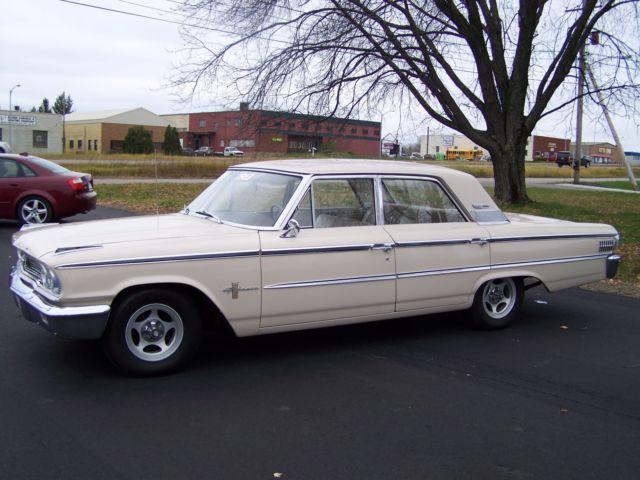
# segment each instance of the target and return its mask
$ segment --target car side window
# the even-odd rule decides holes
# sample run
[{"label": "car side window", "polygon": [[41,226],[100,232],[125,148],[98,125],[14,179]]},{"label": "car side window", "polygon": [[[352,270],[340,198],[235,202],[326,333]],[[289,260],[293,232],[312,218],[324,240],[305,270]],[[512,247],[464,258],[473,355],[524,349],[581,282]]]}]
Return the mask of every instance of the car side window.
[{"label": "car side window", "polygon": [[19,168],[18,163],[12,160],[4,159],[0,159],[0,178],[9,178],[22,176]]},{"label": "car side window", "polygon": [[309,228],[313,227],[312,218],[311,197],[310,190],[308,190],[298,206],[292,218],[298,222],[301,228]]},{"label": "car side window", "polygon": [[411,224],[465,222],[465,218],[450,198],[439,184],[433,181],[414,179],[383,179],[382,183],[383,191],[384,224]]},{"label": "car side window", "polygon": [[312,187],[313,206],[312,210],[313,228],[376,225],[374,185],[373,178],[347,178],[345,179],[322,179],[314,180]]}]

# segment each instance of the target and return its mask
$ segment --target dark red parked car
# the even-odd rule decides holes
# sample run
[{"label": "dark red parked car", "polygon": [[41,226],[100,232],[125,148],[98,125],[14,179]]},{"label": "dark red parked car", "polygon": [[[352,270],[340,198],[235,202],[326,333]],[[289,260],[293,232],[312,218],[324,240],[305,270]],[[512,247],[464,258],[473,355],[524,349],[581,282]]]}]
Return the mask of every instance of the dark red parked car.
[{"label": "dark red parked car", "polygon": [[12,154],[0,154],[0,218],[17,220],[23,223],[42,223],[49,222],[80,213],[85,213],[95,208],[96,202],[96,194],[93,188],[93,181],[90,174],[73,172],[53,162],[37,157]]}]

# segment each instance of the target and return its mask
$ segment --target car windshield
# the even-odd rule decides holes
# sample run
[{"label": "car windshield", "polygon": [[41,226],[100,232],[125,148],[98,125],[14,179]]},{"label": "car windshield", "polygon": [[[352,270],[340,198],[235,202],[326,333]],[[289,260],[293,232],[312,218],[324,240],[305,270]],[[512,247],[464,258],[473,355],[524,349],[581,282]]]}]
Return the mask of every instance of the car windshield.
[{"label": "car windshield", "polygon": [[257,227],[273,227],[295,191],[301,182],[301,177],[292,175],[243,170],[230,170],[225,173],[193,201],[184,212],[191,214],[200,214],[224,222]]},{"label": "car windshield", "polygon": [[38,157],[28,156],[29,160],[33,163],[39,166],[48,170],[53,173],[61,174],[70,172],[68,169],[48,160],[43,159]]}]

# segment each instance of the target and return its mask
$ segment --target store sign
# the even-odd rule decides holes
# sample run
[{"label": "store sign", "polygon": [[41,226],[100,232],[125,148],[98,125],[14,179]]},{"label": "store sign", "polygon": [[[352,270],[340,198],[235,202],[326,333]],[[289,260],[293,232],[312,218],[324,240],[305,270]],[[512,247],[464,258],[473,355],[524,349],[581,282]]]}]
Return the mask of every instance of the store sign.
[{"label": "store sign", "polygon": [[275,143],[282,142],[283,142],[283,138],[281,137],[272,137],[272,142],[277,142]]},{"label": "store sign", "polygon": [[13,114],[11,115],[0,115],[0,124],[5,124],[25,126],[36,126],[36,117],[29,115],[23,115]]},{"label": "store sign", "polygon": [[454,143],[454,136],[452,135],[442,135],[442,138],[443,146],[449,148],[453,147]]}]

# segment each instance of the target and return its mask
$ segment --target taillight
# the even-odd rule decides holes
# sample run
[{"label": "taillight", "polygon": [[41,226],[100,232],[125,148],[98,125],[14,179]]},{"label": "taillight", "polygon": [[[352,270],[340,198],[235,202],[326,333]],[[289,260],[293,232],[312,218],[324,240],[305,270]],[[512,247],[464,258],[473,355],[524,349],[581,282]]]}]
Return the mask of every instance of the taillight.
[{"label": "taillight", "polygon": [[83,179],[80,177],[76,177],[69,179],[67,182],[71,187],[74,191],[81,191],[85,190],[85,185]]}]

